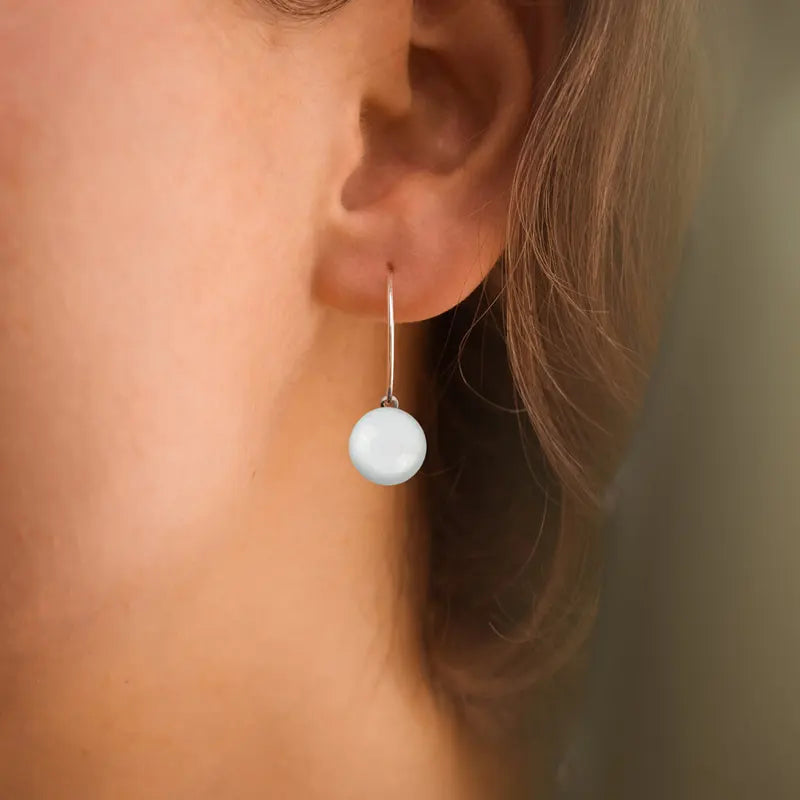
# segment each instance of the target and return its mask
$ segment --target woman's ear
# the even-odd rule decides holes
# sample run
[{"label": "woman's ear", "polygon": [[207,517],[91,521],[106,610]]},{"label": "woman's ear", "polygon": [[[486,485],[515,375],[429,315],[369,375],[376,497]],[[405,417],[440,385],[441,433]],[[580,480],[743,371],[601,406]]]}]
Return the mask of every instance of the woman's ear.
[{"label": "woman's ear", "polygon": [[[536,4],[517,14],[502,0],[417,0],[407,40],[407,57],[393,59],[398,71],[390,101],[373,92],[364,94],[361,101],[359,157],[335,189],[335,196],[320,239],[314,278],[315,296],[322,302],[348,312],[380,316],[385,308],[386,274],[390,264],[394,274],[397,321],[421,320],[443,313],[469,295],[492,269],[504,247],[510,189],[518,154],[537,95],[537,78],[549,71],[563,25],[559,0]],[[407,106],[398,112],[397,95],[408,97]],[[385,77],[386,65],[385,58],[374,65]],[[403,81],[406,92],[398,92],[397,81]]]}]

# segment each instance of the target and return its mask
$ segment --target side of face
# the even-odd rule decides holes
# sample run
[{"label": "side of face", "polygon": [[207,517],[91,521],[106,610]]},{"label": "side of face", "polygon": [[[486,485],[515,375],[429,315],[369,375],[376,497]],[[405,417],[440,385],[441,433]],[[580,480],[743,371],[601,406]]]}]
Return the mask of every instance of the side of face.
[{"label": "side of face", "polygon": [[20,564],[36,540],[36,558],[63,558],[76,530],[84,542],[111,529],[120,544],[112,556],[133,566],[166,546],[181,547],[178,534],[151,542],[139,534],[143,530],[179,531],[224,507],[235,487],[248,479],[257,448],[268,446],[272,399],[306,349],[315,329],[315,311],[310,291],[316,231],[338,171],[352,167],[358,151],[342,127],[358,116],[360,62],[390,45],[400,3],[364,3],[314,27],[278,24],[256,3],[157,0],[113,4],[98,0],[0,0],[0,470],[0,528],[4,533],[2,562]]},{"label": "side of face", "polygon": [[312,346],[322,312],[329,307],[375,318],[384,308],[385,275],[376,265],[395,263],[399,321],[424,319],[451,307],[481,282],[501,251],[514,156],[530,110],[533,63],[525,39],[496,1],[353,0],[321,20],[300,23],[277,15],[268,0],[141,0],[132,4],[96,0],[0,0],[0,531],[0,564],[14,564],[0,582],[10,598],[25,594],[33,573],[67,560],[71,582],[133,574],[143,562],[167,561],[202,547],[190,529],[218,530],[275,432],[277,399]]}]

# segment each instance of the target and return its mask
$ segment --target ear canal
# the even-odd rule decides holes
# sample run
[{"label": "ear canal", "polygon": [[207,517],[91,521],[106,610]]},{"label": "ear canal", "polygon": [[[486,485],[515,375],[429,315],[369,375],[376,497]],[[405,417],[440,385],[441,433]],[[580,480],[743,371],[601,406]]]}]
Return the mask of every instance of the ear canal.
[{"label": "ear canal", "polygon": [[411,47],[409,69],[414,102],[409,117],[408,143],[414,162],[421,168],[433,173],[447,174],[463,165],[470,151],[476,147],[489,125],[494,110],[484,107],[451,67],[443,55],[429,49]]},{"label": "ear canal", "polygon": [[346,209],[355,210],[381,199],[390,191],[395,183],[413,171],[442,175],[450,174],[464,165],[471,151],[477,147],[489,125],[494,110],[481,105],[450,67],[444,57],[430,49],[412,46],[409,52],[409,77],[412,93],[412,103],[406,115],[393,116],[377,105],[367,103],[361,114],[364,158],[342,189],[342,203]]}]

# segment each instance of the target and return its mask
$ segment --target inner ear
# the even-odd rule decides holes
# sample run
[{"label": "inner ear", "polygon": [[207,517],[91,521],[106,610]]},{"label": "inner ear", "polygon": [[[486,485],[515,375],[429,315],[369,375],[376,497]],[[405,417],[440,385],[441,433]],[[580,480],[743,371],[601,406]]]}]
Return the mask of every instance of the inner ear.
[{"label": "inner ear", "polygon": [[428,48],[412,45],[409,50],[408,69],[412,100],[410,110],[401,117],[389,115],[383,107],[371,102],[366,102],[361,115],[361,129],[364,152],[363,160],[347,181],[342,192],[342,204],[346,210],[357,210],[377,201],[387,194],[402,176],[414,171],[445,175],[462,167],[489,127],[495,112],[495,98],[487,94],[481,96],[461,79],[445,55]]}]

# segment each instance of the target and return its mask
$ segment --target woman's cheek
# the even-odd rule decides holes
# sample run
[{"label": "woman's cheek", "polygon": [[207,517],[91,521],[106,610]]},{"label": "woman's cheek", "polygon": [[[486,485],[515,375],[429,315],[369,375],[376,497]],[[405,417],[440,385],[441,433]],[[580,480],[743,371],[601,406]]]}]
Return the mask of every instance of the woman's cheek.
[{"label": "woman's cheek", "polygon": [[190,2],[148,0],[135,4],[37,2],[20,14],[17,27],[0,33],[3,67],[0,149],[0,379],[0,572],[22,595],[44,584],[55,598],[59,587],[104,590],[151,568],[165,569],[229,533],[219,523],[245,496],[269,441],[272,406],[315,331],[307,284],[312,261],[316,177],[322,170],[313,148],[302,147],[310,110],[292,96],[290,72],[271,62],[258,37],[227,31],[194,16]]}]

